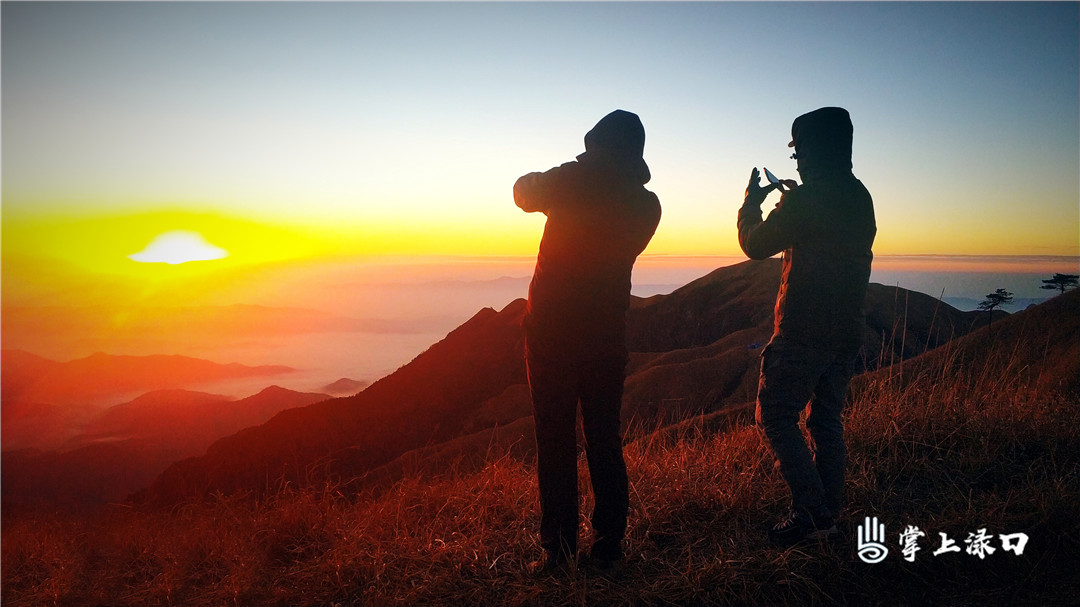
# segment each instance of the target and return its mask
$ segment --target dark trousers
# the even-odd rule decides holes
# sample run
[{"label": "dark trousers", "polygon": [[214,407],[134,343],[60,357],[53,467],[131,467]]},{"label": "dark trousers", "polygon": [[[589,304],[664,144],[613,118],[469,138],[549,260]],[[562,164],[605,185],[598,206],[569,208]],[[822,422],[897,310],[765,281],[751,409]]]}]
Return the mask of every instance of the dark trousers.
[{"label": "dark trousers", "polygon": [[625,533],[628,508],[628,483],[620,433],[620,412],[626,361],[625,356],[589,357],[541,355],[527,347],[526,361],[529,385],[533,403],[537,449],[537,464],[541,512],[540,536],[542,547],[550,553],[572,556],[576,553],[579,520],[576,431],[577,408],[580,402],[586,455],[595,502],[591,522],[596,537],[590,553],[599,558],[616,559],[622,557],[621,544]]},{"label": "dark trousers", "polygon": [[[838,352],[816,349],[774,336],[763,352],[757,402],[756,416],[779,462],[781,473],[791,490],[793,507],[817,514],[824,506],[836,517],[842,505],[846,454],[841,416],[848,384],[852,376],[856,352]],[[808,402],[811,409],[805,423],[815,446],[812,453],[799,427],[799,417]]]}]

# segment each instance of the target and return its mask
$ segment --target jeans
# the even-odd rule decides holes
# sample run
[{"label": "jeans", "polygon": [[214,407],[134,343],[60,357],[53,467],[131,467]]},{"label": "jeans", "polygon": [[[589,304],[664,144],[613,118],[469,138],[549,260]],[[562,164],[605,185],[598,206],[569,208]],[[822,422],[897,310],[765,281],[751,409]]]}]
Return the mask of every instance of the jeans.
[{"label": "jeans", "polygon": [[[792,496],[792,508],[816,514],[827,508],[833,517],[838,515],[843,502],[844,472],[846,457],[841,416],[848,384],[852,376],[857,352],[837,352],[817,349],[775,336],[763,351],[755,419],[763,430],[779,462],[781,474],[789,486]],[[799,427],[799,416],[809,401],[810,411],[806,423],[815,447],[812,454]]]},{"label": "jeans", "polygon": [[625,356],[588,357],[540,355],[527,347],[526,360],[529,385],[533,403],[537,449],[537,465],[541,511],[540,537],[542,546],[547,552],[571,557],[577,552],[578,499],[576,427],[577,411],[580,402],[585,449],[595,501],[591,522],[596,537],[591,552],[595,557],[614,560],[622,557],[621,543],[625,533],[628,508],[628,483],[620,433],[620,413],[626,361]]}]

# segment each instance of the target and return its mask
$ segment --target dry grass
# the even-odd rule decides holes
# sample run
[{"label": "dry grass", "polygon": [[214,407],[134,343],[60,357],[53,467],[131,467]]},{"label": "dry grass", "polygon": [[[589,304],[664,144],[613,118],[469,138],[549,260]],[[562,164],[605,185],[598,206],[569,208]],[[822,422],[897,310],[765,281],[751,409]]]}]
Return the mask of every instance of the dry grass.
[{"label": "dry grass", "polygon": [[[45,513],[3,521],[2,596],[4,605],[438,605],[986,604],[1048,604],[1073,602],[1080,591],[1080,409],[1075,395],[1052,394],[1016,369],[1008,356],[959,368],[953,364],[904,382],[884,372],[861,384],[847,416],[849,456],[847,543],[779,550],[765,546],[764,529],[786,509],[786,491],[757,428],[743,425],[715,435],[691,424],[678,433],[653,433],[626,445],[632,486],[627,569],[615,580],[575,574],[563,579],[531,580],[523,570],[538,553],[535,475],[532,465],[497,456],[479,473],[427,481],[405,480],[383,495],[343,495],[330,485],[320,491],[285,488],[264,502],[235,496],[158,513],[116,508],[87,519]],[[1031,539],[1022,557],[1000,551],[983,560],[964,553],[932,556],[941,531],[962,546],[967,534],[981,528],[994,534],[1024,531]],[[885,562],[869,566],[855,557],[854,525],[866,516],[878,516],[888,530],[892,550]],[[903,561],[894,537],[909,523],[927,532],[915,563]]]}]

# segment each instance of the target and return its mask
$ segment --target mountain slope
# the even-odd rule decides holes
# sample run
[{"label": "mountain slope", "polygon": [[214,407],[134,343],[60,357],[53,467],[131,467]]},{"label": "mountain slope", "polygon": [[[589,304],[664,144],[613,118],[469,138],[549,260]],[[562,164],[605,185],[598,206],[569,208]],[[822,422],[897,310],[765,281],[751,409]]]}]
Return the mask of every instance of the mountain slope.
[{"label": "mountain slope", "polygon": [[[525,382],[520,323],[526,302],[517,299],[499,312],[486,308],[407,365],[356,395],[284,412],[260,427],[251,428],[213,444],[204,457],[181,461],[167,470],[141,498],[167,501],[214,492],[257,491],[267,487],[267,481],[305,484],[326,477],[348,480],[359,477],[411,451],[450,441],[478,445],[496,424],[506,426],[531,414]],[[760,349],[771,334],[772,305],[779,282],[779,259],[723,267],[669,294],[635,300],[628,316],[628,342],[632,349],[622,416],[626,423],[652,427],[753,399]],[[983,316],[958,311],[927,296],[873,284],[868,295],[868,332],[863,365],[869,368],[924,351],[972,329]],[[526,425],[515,424],[519,436]]]},{"label": "mountain slope", "polygon": [[511,385],[524,382],[520,325],[525,301],[517,300],[499,312],[487,307],[402,368],[351,397],[332,400],[278,414],[262,426],[246,429],[211,446],[204,457],[186,460],[171,467],[155,483],[147,497],[170,500],[217,491],[228,492],[265,489],[268,482],[306,483],[327,474],[350,477],[378,466],[411,449],[448,440],[462,434],[468,412]]},{"label": "mountain slope", "polygon": [[[915,357],[854,377],[849,392],[859,395],[874,385],[902,392],[927,377],[950,376],[954,387],[961,383],[981,386],[994,385],[1006,393],[1022,384],[1039,394],[1080,394],[1080,290],[1073,290],[983,327]],[[752,396],[747,402],[675,424],[664,429],[664,433],[679,435],[689,427],[711,434],[752,420],[754,400]],[[1027,363],[1018,366],[1017,360]],[[974,377],[974,370],[981,374]]]},{"label": "mountain slope", "polygon": [[[987,369],[994,377],[957,377],[956,381],[982,382],[998,386],[1001,391],[1009,391],[1015,384],[1030,384],[1041,393],[1080,394],[1080,290],[1074,289],[997,321],[925,354],[859,378],[862,382],[874,382],[886,376],[905,386],[930,373],[949,373],[963,369]],[[1015,361],[1025,361],[1020,367]]]},{"label": "mountain slope", "polygon": [[175,461],[203,453],[212,442],[245,427],[263,423],[280,411],[327,399],[325,394],[295,392],[272,386],[255,395],[238,400],[216,395],[180,390],[156,391],[102,412],[88,423],[83,433],[67,441],[64,451],[44,451],[37,449],[4,450],[2,464],[3,506],[17,508],[39,503],[90,506],[110,501],[119,501],[146,485]]}]

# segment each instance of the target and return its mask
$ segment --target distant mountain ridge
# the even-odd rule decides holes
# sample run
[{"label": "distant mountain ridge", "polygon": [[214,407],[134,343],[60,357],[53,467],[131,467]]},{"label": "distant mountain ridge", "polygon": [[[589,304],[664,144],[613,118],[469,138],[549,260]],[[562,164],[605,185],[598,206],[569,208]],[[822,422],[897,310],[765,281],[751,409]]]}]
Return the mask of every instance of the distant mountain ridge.
[{"label": "distant mountain ridge", "polygon": [[71,441],[74,446],[106,440],[140,439],[163,445],[176,446],[190,453],[201,453],[216,439],[232,434],[246,427],[262,423],[280,411],[324,400],[329,396],[324,393],[302,393],[271,385],[256,394],[242,399],[185,390],[161,390],[147,393],[129,402],[110,407],[88,423],[82,434]]},{"label": "distant mountain ridge", "polygon": [[147,393],[132,401],[111,407],[97,414],[86,425],[82,433],[67,440],[62,450],[27,449],[13,450],[6,448],[1,459],[4,507],[20,507],[37,503],[88,505],[121,500],[148,483],[174,461],[203,453],[212,442],[246,427],[261,424],[282,410],[308,405],[329,398],[326,394],[296,392],[272,385],[255,395],[241,399],[184,390],[164,390]]},{"label": "distant mountain ridge", "polygon": [[321,390],[327,394],[341,396],[339,395],[353,394],[362,390],[371,384],[367,381],[356,380],[348,378],[341,378],[321,388]]},{"label": "distant mountain ridge", "polygon": [[290,367],[277,365],[249,366],[236,363],[222,364],[190,357],[174,355],[129,356],[100,353],[66,362],[57,362],[21,350],[2,350],[0,354],[0,402],[34,402],[54,404],[82,404],[104,397],[172,388],[180,388],[191,383],[246,377],[279,375],[296,371]]},{"label": "distant mountain ridge", "polygon": [[[520,326],[526,301],[518,299],[498,311],[487,307],[405,366],[355,395],[282,412],[261,426],[249,428],[213,444],[204,456],[175,463],[139,496],[139,500],[168,502],[216,492],[260,491],[270,479],[304,485],[328,477],[345,480],[393,476],[392,468],[408,467],[402,457],[420,465],[428,451],[462,455],[476,450],[472,446],[508,443],[527,453],[531,442],[531,412],[522,356],[523,338]],[[719,269],[667,295],[635,298],[628,316],[628,343],[632,352],[623,404],[623,418],[626,425],[668,423],[753,400],[760,350],[771,334],[773,306],[780,278],[780,261],[750,261]],[[989,318],[983,313],[961,312],[929,296],[893,287],[871,285],[867,300],[867,334],[861,365],[869,370],[920,354],[982,326]]]}]

